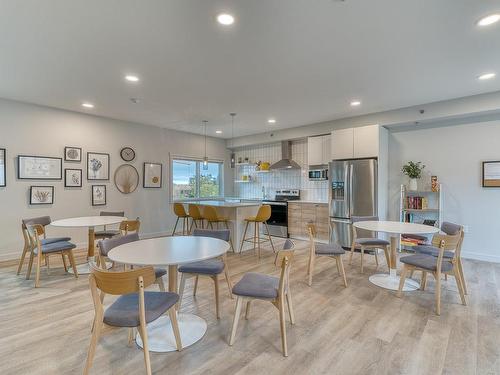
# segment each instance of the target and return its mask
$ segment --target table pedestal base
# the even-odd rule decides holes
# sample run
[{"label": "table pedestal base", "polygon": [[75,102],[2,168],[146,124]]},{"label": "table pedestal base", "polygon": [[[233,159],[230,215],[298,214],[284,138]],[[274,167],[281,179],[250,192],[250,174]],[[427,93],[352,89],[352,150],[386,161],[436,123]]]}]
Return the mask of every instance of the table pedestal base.
[{"label": "table pedestal base", "polygon": [[[156,352],[167,352],[176,351],[177,349],[170,319],[167,314],[147,325],[148,337],[149,351]],[[178,322],[181,339],[182,347],[185,348],[197,342],[205,335],[207,328],[207,324],[205,320],[198,316],[191,314],[178,313]],[[138,346],[142,348],[143,344],[140,335],[136,334],[136,342]]]},{"label": "table pedestal base", "polygon": [[[380,287],[391,290],[397,291],[399,288],[400,278],[397,274],[395,269],[391,269],[389,274],[376,274],[369,277],[369,281],[374,284]],[[415,281],[410,279],[406,279],[404,287],[403,286],[403,291],[413,291],[419,289],[419,283]]]},{"label": "table pedestal base", "polygon": [[[79,275],[83,275],[90,274],[90,269],[89,262],[91,261],[95,261],[91,258],[88,258],[88,259],[87,263],[81,264],[76,266]],[[106,262],[106,269],[108,269],[112,268],[112,263],[110,262]],[[72,267],[69,267],[68,269],[68,273],[74,274]]]}]

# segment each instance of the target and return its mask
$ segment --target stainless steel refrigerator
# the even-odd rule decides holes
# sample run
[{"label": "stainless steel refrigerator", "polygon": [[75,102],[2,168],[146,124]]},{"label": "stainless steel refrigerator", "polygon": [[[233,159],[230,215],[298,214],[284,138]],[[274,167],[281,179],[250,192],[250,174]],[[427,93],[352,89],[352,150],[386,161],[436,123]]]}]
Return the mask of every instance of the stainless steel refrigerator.
[{"label": "stainless steel refrigerator", "polygon": [[350,247],[352,239],[351,226],[351,216],[377,216],[377,159],[369,158],[371,159],[363,159],[343,160],[333,161],[329,163],[329,173],[330,219],[335,226],[335,232],[331,234],[336,236],[340,244],[345,247]]}]

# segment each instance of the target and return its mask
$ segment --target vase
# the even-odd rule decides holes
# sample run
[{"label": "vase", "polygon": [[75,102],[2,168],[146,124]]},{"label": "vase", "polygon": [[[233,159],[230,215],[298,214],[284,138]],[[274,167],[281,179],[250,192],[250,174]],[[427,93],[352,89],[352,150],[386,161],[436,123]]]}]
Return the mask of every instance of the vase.
[{"label": "vase", "polygon": [[418,180],[415,178],[411,178],[409,181],[409,190],[415,191],[418,190]]}]

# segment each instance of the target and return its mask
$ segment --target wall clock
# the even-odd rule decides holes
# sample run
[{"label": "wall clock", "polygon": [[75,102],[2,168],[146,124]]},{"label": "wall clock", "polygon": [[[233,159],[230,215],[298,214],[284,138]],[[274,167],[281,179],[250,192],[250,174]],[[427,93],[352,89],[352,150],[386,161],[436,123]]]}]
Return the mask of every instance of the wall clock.
[{"label": "wall clock", "polygon": [[121,149],[120,154],[121,157],[124,161],[129,162],[130,162],[135,159],[135,151],[130,147],[125,147]]}]

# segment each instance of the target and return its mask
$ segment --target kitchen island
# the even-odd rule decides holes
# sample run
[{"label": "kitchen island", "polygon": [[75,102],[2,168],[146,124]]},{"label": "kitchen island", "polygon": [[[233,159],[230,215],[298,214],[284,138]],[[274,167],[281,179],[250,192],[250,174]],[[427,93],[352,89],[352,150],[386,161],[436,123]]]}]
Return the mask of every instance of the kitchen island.
[{"label": "kitchen island", "polygon": [[[245,219],[246,217],[255,216],[263,201],[255,200],[248,200],[229,199],[225,200],[207,200],[184,202],[186,205],[191,204],[196,204],[200,206],[215,206],[219,215],[226,217],[230,220],[229,224],[231,232],[232,241],[236,252],[239,251],[240,246],[246,224]],[[248,243],[243,247],[243,251],[250,249],[252,244]],[[250,227],[246,236],[252,233]]]}]

